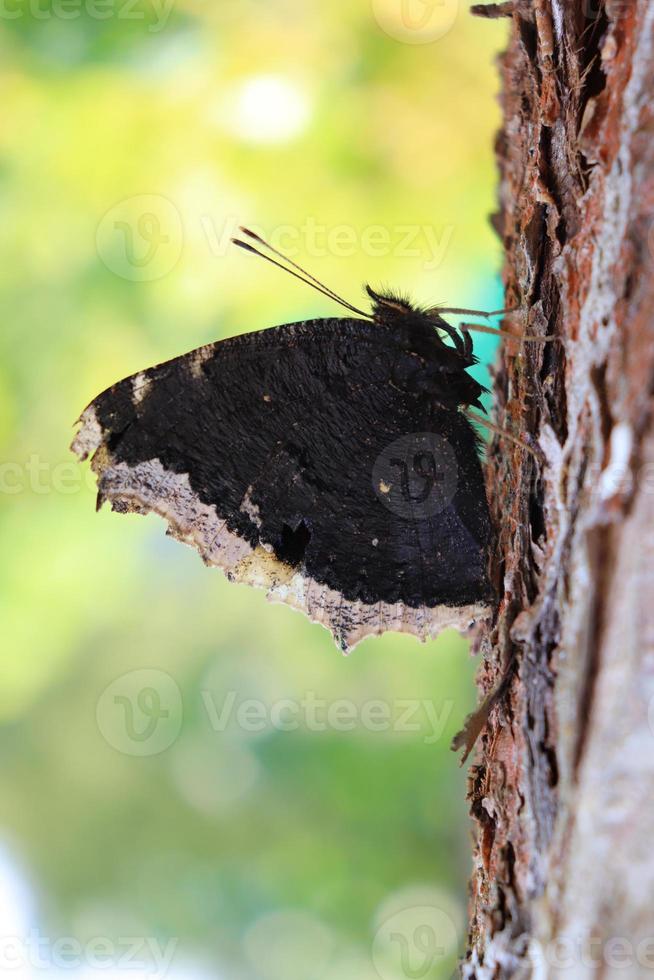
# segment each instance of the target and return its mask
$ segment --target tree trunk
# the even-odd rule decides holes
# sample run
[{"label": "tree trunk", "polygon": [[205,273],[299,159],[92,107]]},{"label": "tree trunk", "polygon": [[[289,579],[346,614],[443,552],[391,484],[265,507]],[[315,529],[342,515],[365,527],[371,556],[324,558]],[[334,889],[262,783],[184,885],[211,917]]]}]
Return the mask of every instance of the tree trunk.
[{"label": "tree trunk", "polygon": [[490,482],[499,537],[494,561],[501,600],[478,680],[485,697],[511,664],[510,681],[479,741],[468,790],[476,829],[469,947],[461,973],[466,977],[654,977],[654,223],[654,1],[646,0],[519,0],[497,6],[493,13],[512,13],[509,47],[501,60],[504,124],[496,145],[500,171],[500,214],[493,220],[506,248],[505,277],[508,303],[526,311],[514,324],[526,333],[555,333],[561,341],[538,344],[505,343],[496,375],[497,422],[506,429],[537,438],[546,458],[542,463],[520,447],[498,439],[490,453]]}]

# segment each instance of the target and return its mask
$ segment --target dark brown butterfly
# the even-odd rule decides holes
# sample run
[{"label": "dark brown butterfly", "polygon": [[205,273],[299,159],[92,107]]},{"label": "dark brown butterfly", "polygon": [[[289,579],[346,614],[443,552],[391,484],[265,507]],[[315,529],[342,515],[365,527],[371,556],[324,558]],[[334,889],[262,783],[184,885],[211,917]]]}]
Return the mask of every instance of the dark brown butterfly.
[{"label": "dark brown butterfly", "polygon": [[[207,564],[221,567],[230,579],[264,588],[272,600],[287,602],[330,629],[344,651],[366,636],[390,630],[407,631],[426,640],[450,625],[465,630],[486,614],[492,595],[487,569],[491,528],[476,434],[465,409],[479,405],[483,388],[467,371],[475,361],[470,333],[447,324],[442,313],[477,311],[421,310],[401,297],[369,290],[372,312],[357,310],[287,258],[287,270],[340,303],[356,316],[286,324],[212,343],[120,381],[94,399],[84,412],[72,448],[82,460],[90,455],[98,480],[98,507],[107,499],[115,511],[154,512],[166,519],[171,534],[196,548]],[[250,240],[267,243],[243,228]],[[250,243],[236,243],[261,255]]]}]

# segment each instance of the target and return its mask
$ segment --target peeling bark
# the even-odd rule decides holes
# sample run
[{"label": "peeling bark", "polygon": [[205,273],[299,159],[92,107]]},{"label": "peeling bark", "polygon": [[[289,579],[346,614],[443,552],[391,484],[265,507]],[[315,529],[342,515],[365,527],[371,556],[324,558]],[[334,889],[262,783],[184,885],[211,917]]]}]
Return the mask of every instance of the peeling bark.
[{"label": "peeling bark", "polygon": [[506,694],[492,712],[470,773],[469,796],[476,829],[469,946],[461,974],[466,978],[527,977],[636,977],[654,975],[654,323],[654,3],[650,0],[517,0],[513,5],[510,43],[501,61],[504,124],[496,145],[500,172],[500,212],[493,221],[504,242],[507,304],[526,310],[521,329],[528,333],[556,333],[562,341],[540,345],[505,344],[495,378],[497,420],[508,430],[535,434],[548,460],[542,466],[521,448],[496,441],[489,462],[498,537],[494,571],[502,597],[478,680],[483,697],[495,688],[509,663],[515,668]]}]

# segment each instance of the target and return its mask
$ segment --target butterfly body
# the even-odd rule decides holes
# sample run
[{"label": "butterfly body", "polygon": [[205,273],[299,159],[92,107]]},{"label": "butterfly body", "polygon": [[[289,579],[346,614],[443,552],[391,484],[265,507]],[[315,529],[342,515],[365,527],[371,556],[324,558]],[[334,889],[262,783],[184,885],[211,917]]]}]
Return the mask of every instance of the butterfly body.
[{"label": "butterfly body", "polygon": [[108,499],[116,511],[156,512],[168,521],[171,533],[197,548],[206,562],[223,568],[230,578],[265,588],[272,599],[288,602],[331,629],[339,645],[346,650],[364,636],[394,628],[427,638],[450,624],[464,629],[482,616],[492,596],[487,573],[490,524],[475,432],[459,407],[477,404],[482,388],[465,370],[475,361],[467,337],[455,335],[455,346],[444,342],[433,319],[404,300],[370,292],[374,305],[371,319],[341,318],[303,321],[239,336],[209,345],[121,381],[97,397],[85,411],[73,448],[82,459],[92,453],[101,503]]}]

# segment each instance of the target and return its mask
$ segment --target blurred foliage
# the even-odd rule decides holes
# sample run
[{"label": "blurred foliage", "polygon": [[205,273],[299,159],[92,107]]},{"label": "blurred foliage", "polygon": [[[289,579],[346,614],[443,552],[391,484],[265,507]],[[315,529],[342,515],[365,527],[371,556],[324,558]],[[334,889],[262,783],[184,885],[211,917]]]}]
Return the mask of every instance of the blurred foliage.
[{"label": "blurred foliage", "polygon": [[[0,339],[0,526],[4,560],[0,571],[2,835],[35,900],[34,920],[48,936],[156,936],[178,940],[174,976],[358,979],[378,976],[370,955],[381,909],[422,887],[462,913],[468,864],[463,778],[447,745],[473,702],[472,665],[464,641],[450,633],[425,646],[395,635],[367,641],[344,660],[321,628],[204,568],[196,555],[165,538],[161,521],[94,512],[93,480],[68,454],[74,417],[93,396],[119,378],[210,340],[310,316],[339,315],[330,301],[227,245],[238,222],[253,224],[291,247],[293,257],[357,304],[362,283],[391,284],[423,303],[497,307],[500,251],[487,220],[494,207],[493,134],[498,122],[493,57],[503,41],[503,25],[479,23],[460,8],[450,30],[431,44],[406,44],[382,29],[368,3],[241,0],[235,3],[6,0],[0,13],[0,56],[5,120],[0,136],[0,285],[6,322]],[[279,698],[366,701],[430,700],[447,721],[436,741],[423,712],[418,731],[369,731],[358,719],[353,731],[213,730],[206,700],[221,705],[230,694],[272,706]],[[179,688],[184,709],[180,735],[165,751],[141,758],[119,751],[104,738],[96,717],[100,695],[114,679],[137,668],[165,671]],[[132,261],[129,245],[142,257],[163,248],[152,266]],[[454,961],[440,960],[427,977],[448,976]],[[484,337],[475,347],[486,361],[493,347]],[[388,961],[384,978],[405,975]]]}]

